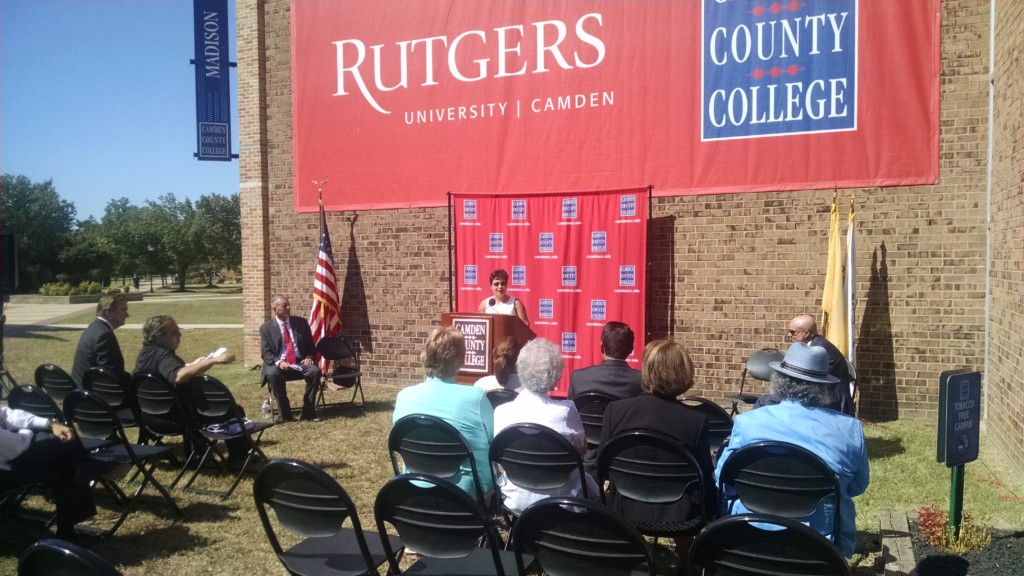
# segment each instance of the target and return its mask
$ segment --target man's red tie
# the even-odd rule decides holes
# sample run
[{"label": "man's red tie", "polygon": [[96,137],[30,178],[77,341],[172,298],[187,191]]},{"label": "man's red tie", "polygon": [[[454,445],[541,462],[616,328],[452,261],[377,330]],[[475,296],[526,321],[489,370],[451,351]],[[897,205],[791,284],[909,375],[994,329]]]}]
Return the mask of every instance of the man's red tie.
[{"label": "man's red tie", "polygon": [[288,323],[286,322],[282,324],[283,339],[285,347],[285,361],[290,365],[296,364],[296,355],[293,341],[291,337]]}]

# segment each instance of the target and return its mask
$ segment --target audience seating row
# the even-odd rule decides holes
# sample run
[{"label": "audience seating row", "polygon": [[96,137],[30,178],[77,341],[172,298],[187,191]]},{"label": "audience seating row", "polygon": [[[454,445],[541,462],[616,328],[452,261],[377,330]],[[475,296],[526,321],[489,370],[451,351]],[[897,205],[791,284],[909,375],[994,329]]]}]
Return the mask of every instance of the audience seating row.
[{"label": "audience seating row", "polygon": [[[542,500],[527,508],[510,531],[507,544],[491,519],[491,511],[464,491],[439,477],[408,472],[392,478],[378,492],[374,507],[376,533],[364,531],[354,504],[334,478],[312,465],[294,459],[273,460],[258,475],[252,487],[256,508],[272,548],[289,574],[376,574],[386,563],[388,574],[401,574],[400,556],[404,548],[414,549],[418,558],[406,571],[417,574],[543,574],[554,576],[588,574],[656,574],[655,557],[643,534],[622,516],[592,499],[555,497]],[[751,514],[718,519],[702,529],[693,542],[687,564],[687,574],[776,574],[781,576],[803,574],[851,574],[844,558],[827,539],[798,522],[773,515]],[[279,528],[303,537],[299,543],[285,550],[280,543]],[[399,536],[388,535],[390,526]]]},{"label": "audience seating row", "polygon": [[[37,382],[47,388],[28,385],[13,387],[8,397],[8,406],[75,427],[82,444],[95,462],[80,474],[86,474],[109,497],[119,515],[112,525],[99,533],[106,537],[113,535],[139,503],[145,489],[150,486],[158,494],[157,503],[169,509],[180,519],[183,515],[168,490],[152,474],[159,461],[165,460],[181,467],[168,488],[173,489],[190,468],[195,469],[185,485],[185,490],[215,494],[225,499],[233,492],[252,463],[260,459],[269,461],[258,445],[263,432],[274,424],[245,422],[232,411],[235,402],[228,388],[209,375],[198,376],[177,388],[149,374],[136,374],[128,384],[101,368],[93,368],[86,372],[83,387],[78,387],[66,372],[49,363],[36,370]],[[221,492],[192,487],[206,463],[223,472],[228,471],[217,443],[241,437],[248,439],[249,449],[229,488]],[[182,436],[186,459],[182,464],[163,441],[168,436]],[[5,502],[18,504],[27,496],[31,486],[4,495]],[[139,427],[138,442],[131,441],[125,431],[126,422]],[[138,486],[128,495],[120,482],[129,472],[128,484],[141,477]],[[126,473],[113,477],[110,472],[116,469]]]}]

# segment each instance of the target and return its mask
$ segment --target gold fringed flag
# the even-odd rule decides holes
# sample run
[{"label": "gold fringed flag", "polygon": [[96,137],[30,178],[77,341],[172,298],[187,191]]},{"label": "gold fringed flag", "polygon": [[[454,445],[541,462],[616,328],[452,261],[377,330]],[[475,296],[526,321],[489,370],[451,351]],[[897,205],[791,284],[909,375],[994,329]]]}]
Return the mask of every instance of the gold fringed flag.
[{"label": "gold fringed flag", "polygon": [[822,299],[823,320],[822,325],[822,334],[846,356],[848,351],[845,287],[839,215],[839,207],[834,195],[831,208],[828,241],[828,255],[826,276]]}]

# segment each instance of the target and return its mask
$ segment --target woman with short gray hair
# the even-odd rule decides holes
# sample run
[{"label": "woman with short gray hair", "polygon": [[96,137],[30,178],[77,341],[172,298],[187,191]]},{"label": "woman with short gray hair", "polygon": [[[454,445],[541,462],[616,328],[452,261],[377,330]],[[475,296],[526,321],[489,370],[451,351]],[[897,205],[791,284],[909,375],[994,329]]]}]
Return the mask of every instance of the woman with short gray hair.
[{"label": "woman with short gray hair", "polygon": [[[516,366],[520,382],[519,394],[515,399],[496,408],[494,418],[496,435],[505,428],[519,423],[533,423],[548,427],[565,437],[582,456],[587,450],[586,435],[579,415],[572,401],[552,399],[546,394],[554,389],[564,369],[564,360],[558,347],[548,340],[537,338],[527,343],[520,351]],[[552,496],[580,496],[582,492],[580,479],[576,471],[564,486],[550,490],[534,492],[516,486],[503,474],[498,481],[505,507],[517,514],[534,502]],[[595,481],[586,474],[588,493],[593,499],[600,493]]]}]

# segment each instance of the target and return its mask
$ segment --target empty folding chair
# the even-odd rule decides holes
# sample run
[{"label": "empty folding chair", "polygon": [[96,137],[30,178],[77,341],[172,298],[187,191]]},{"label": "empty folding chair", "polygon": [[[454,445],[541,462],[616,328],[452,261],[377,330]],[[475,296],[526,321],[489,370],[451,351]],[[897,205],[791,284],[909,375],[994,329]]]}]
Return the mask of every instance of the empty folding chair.
[{"label": "empty folding chair", "polygon": [[[341,334],[321,338],[316,345],[316,352],[329,362],[323,373],[321,385],[318,394],[318,404],[323,408],[330,406],[354,403],[356,394],[360,395],[361,403],[365,404],[361,383],[361,361],[358,344],[351,341]],[[345,389],[352,389],[352,395],[349,401],[329,403],[325,401],[325,390],[339,391]]]},{"label": "empty folding chair", "polygon": [[554,497],[539,501],[525,510],[512,530],[511,541],[520,574],[527,574],[526,569],[533,560],[547,576],[610,575],[655,575],[655,563],[652,551],[642,535],[626,519],[598,502],[579,498]]},{"label": "empty folding chair", "polygon": [[[381,539],[376,533],[363,531],[355,506],[347,494],[337,482],[322,470],[311,464],[291,459],[277,459],[264,466],[254,481],[253,492],[257,511],[274,552],[291,575],[360,575],[377,574],[377,567],[387,561]],[[268,509],[273,511],[277,522],[284,530],[302,536],[303,540],[286,550],[280,544]],[[385,534],[395,554],[402,550],[400,539]],[[343,527],[348,521],[350,528]]]},{"label": "empty folding chair", "polygon": [[720,519],[706,526],[694,540],[688,556],[686,573],[692,576],[761,576],[769,574],[776,576],[849,576],[852,572],[839,550],[824,536],[796,521],[778,516],[760,514],[744,514]]},{"label": "empty folding chair", "polygon": [[396,575],[402,572],[396,559],[396,551],[386,535],[387,524],[394,527],[405,546],[422,556],[408,571],[418,575],[503,575],[517,573],[514,554],[501,550],[501,540],[487,510],[457,486],[439,478],[423,474],[403,474],[392,479],[379,491],[375,503],[375,514],[377,526],[392,573]]}]

